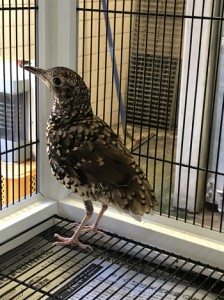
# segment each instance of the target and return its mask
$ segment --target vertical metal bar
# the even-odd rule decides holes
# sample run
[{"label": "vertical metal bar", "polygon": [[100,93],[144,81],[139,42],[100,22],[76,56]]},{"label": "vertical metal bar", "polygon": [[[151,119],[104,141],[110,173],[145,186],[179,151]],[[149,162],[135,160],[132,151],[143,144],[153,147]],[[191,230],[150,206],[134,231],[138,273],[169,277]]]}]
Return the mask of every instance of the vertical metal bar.
[{"label": "vertical metal bar", "polygon": [[100,76],[100,66],[101,48],[101,0],[98,0],[98,11],[99,9],[98,16],[98,41],[97,64],[97,72],[96,89],[96,115],[98,115],[99,107],[99,90],[100,80],[99,82]]},{"label": "vertical metal bar", "polygon": [[[114,10],[113,17],[114,15],[113,29],[113,33],[111,33],[110,27],[110,23],[108,20],[108,35],[107,37],[109,41],[110,52],[111,56],[112,67],[111,78],[111,92],[110,111],[110,118],[109,125],[112,126],[113,122],[113,113],[114,93],[114,80],[115,70],[117,66],[116,63],[115,55],[116,41],[116,14],[117,0],[115,0],[114,3]],[[104,4],[104,1],[103,2]]]},{"label": "vertical metal bar", "polygon": [[[25,198],[32,195],[32,142],[31,144],[32,138],[32,128],[31,124],[32,120],[32,111],[31,90],[31,83],[29,80],[29,92],[30,90],[29,97],[29,99],[27,94],[27,122],[26,126],[27,134],[27,140],[26,147],[28,151],[29,154],[30,152],[30,157],[27,158],[27,161],[28,165],[26,169],[27,173],[25,173],[25,175],[24,179],[27,185],[28,185],[25,194]],[[27,4],[27,8],[26,10],[28,23],[27,27],[27,51],[26,58],[29,62],[30,64],[31,58],[31,48],[30,50],[31,44],[31,19],[30,15],[31,13],[30,4],[30,0],[28,0]]]},{"label": "vertical metal bar", "polygon": [[[39,149],[38,145],[39,135],[39,125],[38,127],[39,121],[39,105],[38,101],[39,97],[39,91],[37,87],[37,79],[35,79],[35,124],[36,122],[35,131],[35,138],[36,142],[35,146],[36,162],[36,184],[35,182],[36,190],[36,194],[39,190]],[[39,36],[38,31],[38,11],[37,6],[38,0],[35,0],[34,22],[34,32],[35,38],[34,36],[35,45],[34,49],[35,65],[39,65],[38,54],[38,50],[36,49],[39,49],[38,36]]]},{"label": "vertical metal bar", "polygon": [[9,155],[11,155],[12,159],[10,163],[11,167],[10,174],[9,174],[12,186],[12,188],[10,191],[10,195],[12,202],[13,206],[15,202],[15,182],[14,161],[14,103],[12,87],[13,81],[13,79],[12,72],[13,74],[12,58],[12,11],[11,0],[9,0],[9,37],[8,35],[9,43],[9,68],[8,73],[9,71],[10,91],[10,105],[9,103],[10,109],[10,119],[11,119],[8,125],[10,126],[6,129],[10,131],[9,141],[11,141],[11,145]]},{"label": "vertical metal bar", "polygon": [[[18,81],[19,83],[18,66],[18,59],[19,61],[18,52],[18,14],[17,0],[15,2],[15,51],[16,75],[16,79],[17,83],[16,96],[15,100],[16,104],[14,108],[14,113],[17,113],[18,119],[17,124],[15,124],[15,130],[18,132],[15,132],[16,137],[17,135],[17,140],[19,141],[19,127],[17,126],[19,122],[19,117],[18,110],[20,98],[19,97],[19,86]],[[18,193],[18,189],[20,189],[20,182],[21,181],[17,180],[16,188]],[[19,150],[16,150],[18,154],[19,152],[20,154]],[[14,143],[14,138],[13,140],[13,145]],[[17,108],[17,112],[16,111],[16,106]],[[18,174],[18,170],[17,168],[17,172]],[[17,127],[18,127],[17,130],[16,127]],[[19,146],[18,144],[17,147]],[[14,164],[13,167],[14,169]],[[14,179],[14,176],[13,177]],[[19,193],[18,194],[19,196]]]},{"label": "vertical metal bar", "polygon": [[[26,127],[27,121],[26,104],[26,100],[25,81],[25,71],[23,71],[23,103],[24,121],[23,129],[24,135],[24,149],[23,147],[24,153],[24,174],[23,172],[24,179],[23,192],[26,199],[26,187],[27,185],[26,180],[27,170],[26,166],[27,154],[27,147],[26,143],[27,139],[27,132]],[[25,9],[24,0],[22,0],[22,44],[23,52],[22,57],[23,55],[23,61],[27,60],[26,59],[25,46]],[[21,173],[20,176],[20,180],[22,180]]]},{"label": "vertical metal bar", "polygon": [[[21,92],[21,90],[20,92],[17,84],[17,100],[16,98],[17,104],[17,121],[18,141],[18,160],[17,165],[18,171],[17,169],[18,175],[18,185],[17,183],[18,189],[18,197],[20,200],[21,196],[21,180],[20,176],[21,172],[21,137],[22,127],[20,123],[21,122],[20,103],[22,99]],[[18,3],[16,0],[16,47],[17,45],[16,49],[17,53],[16,54],[18,59],[22,59],[21,54],[21,49],[19,52],[19,47],[20,47],[19,43],[19,39],[18,37],[20,33],[18,24],[20,17],[22,20],[22,12],[23,11],[19,10]],[[17,69],[17,82],[19,81],[18,68]]]},{"label": "vertical metal bar", "polygon": [[[188,169],[187,176],[186,195],[186,200],[184,212],[184,221],[187,222],[187,216],[188,212],[187,207],[188,209],[188,204],[189,198],[188,200],[189,188],[190,175],[191,167],[191,153],[192,149],[193,133],[193,127],[191,127],[190,149],[190,151],[187,165]],[[195,0],[193,4],[192,15],[192,24],[191,28],[190,45],[190,50],[188,60],[189,58],[188,71],[189,71],[188,76],[186,87],[186,94],[185,99],[187,105],[188,100],[189,84],[190,78],[189,73],[190,75],[191,58],[192,48],[193,36],[195,20],[194,21],[195,15],[194,17],[195,9]],[[192,120],[192,124],[194,124],[194,114],[196,103],[196,97],[194,100],[193,116]],[[182,137],[183,138],[182,141],[184,144],[184,133]],[[183,146],[181,150],[184,151]],[[185,129],[185,126],[182,128],[184,128],[183,133]],[[186,111],[185,109],[185,113],[186,115]],[[199,57],[198,60],[199,62]],[[188,123],[187,126],[189,125]]]},{"label": "vertical metal bar", "polygon": [[[149,27],[149,20],[150,16],[149,12],[150,10],[150,6],[151,0],[149,0],[147,6],[147,12],[146,16],[143,16],[143,23],[145,18],[146,22],[146,28],[145,41],[144,40],[143,45],[145,42],[144,56],[143,76],[142,98],[141,107],[141,116],[145,115],[144,114],[144,110],[145,94],[146,79],[147,71],[148,55],[147,51],[148,47],[148,43]],[[140,123],[140,130],[139,145],[138,149],[139,163],[140,161],[142,150],[142,144],[143,126],[143,118],[142,116]],[[146,159],[146,165],[148,165],[148,159]],[[145,169],[147,170],[146,167],[145,165]],[[141,31],[143,30],[145,29],[141,29]],[[149,136],[148,139],[150,138]]]},{"label": "vertical metal bar", "polygon": [[[178,164],[175,164],[175,158],[174,160],[176,145],[176,131],[178,120],[179,101],[180,101],[179,97],[177,97],[177,103],[175,109],[174,116],[174,125],[172,134],[173,134],[172,146],[171,157],[171,163],[170,182],[170,187],[174,186],[173,185],[173,177],[174,169]],[[183,0],[182,12],[181,17],[181,28],[179,54],[180,61],[179,63],[177,75],[178,78],[177,83],[177,91],[179,91],[181,82],[182,59],[182,54],[183,40],[184,40],[183,36],[184,28],[185,12],[186,0]],[[171,187],[169,191],[168,210],[168,217],[170,217],[171,213],[171,203],[172,191]],[[181,165],[179,162],[179,168]],[[178,209],[179,204],[176,208]]]},{"label": "vertical metal bar", "polygon": [[[186,189],[187,189],[186,197],[188,200],[189,187],[190,177],[191,165],[191,161],[192,155],[194,130],[195,126],[195,122],[196,114],[195,116],[196,110],[197,101],[198,85],[199,72],[200,64],[200,60],[202,45],[202,34],[203,32],[204,18],[205,2],[203,2],[202,5],[201,24],[200,28],[199,41],[198,57],[197,62],[197,67],[195,83],[196,82],[194,97],[194,100],[192,118],[191,129],[190,146],[190,150],[188,163],[189,167],[188,168],[187,185]],[[197,183],[196,185],[195,201],[194,206],[194,219],[195,221],[196,212],[197,196],[196,198],[197,192]],[[187,208],[187,204],[186,202],[185,213],[185,219],[184,217],[185,223],[187,220],[187,212],[188,212]],[[196,181],[198,181],[198,176],[199,174],[197,172],[197,177]],[[187,125],[190,126],[190,124]],[[199,161],[198,164],[199,166]]]},{"label": "vertical metal bar", "polygon": [[105,120],[106,101],[107,83],[107,56],[108,48],[107,39],[109,31],[109,23],[108,14],[109,0],[108,1],[108,3],[106,9],[103,9],[104,13],[107,17],[106,18],[106,28],[105,45],[105,54],[104,71],[104,87],[103,104],[103,120]]},{"label": "vertical metal bar", "polygon": [[[164,14],[163,34],[162,41],[162,49],[161,58],[160,73],[159,94],[157,106],[157,118],[156,133],[155,138],[154,159],[154,165],[153,186],[155,190],[156,188],[156,179],[158,164],[157,160],[158,146],[158,141],[159,123],[158,123],[160,112],[159,114],[161,100],[160,100],[162,81],[162,73],[163,63],[164,51],[164,47],[165,31],[164,33],[166,18],[166,14]],[[156,77],[155,74],[155,67],[158,63],[158,54],[156,49],[157,39],[158,35],[160,34],[159,29],[159,25],[158,27],[160,17],[159,14],[159,1],[157,1],[156,14],[155,34],[154,37],[154,46],[153,63],[152,82],[153,82],[152,86],[151,99],[150,118],[151,123],[153,100],[154,91],[153,93],[154,88],[153,87],[155,82],[154,78]],[[160,194],[159,205],[160,209],[160,213],[161,215],[162,205],[162,194]],[[167,6],[167,0],[166,0],[165,5],[165,10]],[[160,1],[160,6],[162,5]]]},{"label": "vertical metal bar", "polygon": [[[136,52],[134,52],[135,62],[135,78],[134,83],[135,81],[134,88],[134,99],[136,99],[137,91],[138,74],[139,72],[138,68],[139,60],[139,43],[141,18],[141,8],[142,0],[138,0],[138,7],[136,3],[137,12],[136,16],[137,30],[137,41]],[[134,145],[135,129],[136,126],[134,120],[136,112],[136,101],[134,101],[133,110],[132,130],[132,135],[131,148],[132,150]],[[140,164],[140,158],[138,155],[138,164]]]},{"label": "vertical metal bar", "polygon": [[[139,9],[140,15],[139,13],[138,34],[138,40],[137,44],[141,47],[136,48],[138,53],[137,55],[136,66],[137,70],[136,74],[140,73],[139,72],[138,68],[140,64],[141,66],[143,73],[143,79],[141,76],[142,85],[143,83],[142,90],[142,100],[138,108],[138,105],[134,106],[136,107],[138,111],[140,108],[140,112],[136,112],[139,113],[141,117],[140,120],[140,124],[138,124],[138,129],[137,131],[139,135],[138,140],[138,151],[136,151],[138,159],[138,164],[141,165],[141,160],[142,142],[143,122],[143,117],[144,105],[145,97],[144,99],[145,93],[145,75],[147,71],[146,72],[147,51],[143,54],[143,51],[141,43],[144,44],[144,42],[147,43],[147,29],[146,31],[145,40],[142,34],[144,21],[145,17],[144,13],[145,5],[144,1],[141,1],[141,3]],[[136,92],[135,99],[137,99],[137,89],[136,87]],[[149,10],[150,0],[148,2],[148,8]],[[135,114],[134,113],[133,119],[135,118]],[[136,77],[136,84],[138,79]],[[139,57],[140,59],[140,63],[139,62]],[[148,27],[148,23],[147,21],[147,25]],[[147,14],[146,19],[148,16]],[[138,85],[135,86],[138,87]]]},{"label": "vertical metal bar", "polygon": [[[180,153],[180,163],[178,180],[179,186],[178,184],[177,201],[177,205],[176,218],[178,221],[179,217],[179,210],[180,192],[180,187],[182,168],[182,161],[184,150],[183,146],[184,144],[184,134],[186,123],[186,114],[187,104],[189,85],[190,69],[191,61],[190,59],[192,51],[193,32],[194,24],[195,1],[196,0],[193,0],[192,13],[191,22],[190,39],[189,48],[188,63],[187,74],[186,91],[184,109],[183,125],[181,142]],[[188,203],[188,199],[186,195],[186,201],[185,210],[187,209]],[[185,214],[185,222],[186,220],[187,214],[186,216]],[[188,169],[190,166],[191,165],[188,165]],[[187,180],[189,180],[189,175],[188,178]]]},{"label": "vertical metal bar", "polygon": [[90,27],[90,47],[89,64],[90,65],[89,72],[89,77],[90,75],[89,81],[90,97],[91,100],[92,92],[92,64],[93,48],[93,0],[91,0],[91,5],[90,22],[91,26]]},{"label": "vertical metal bar", "polygon": [[85,37],[86,39],[85,35],[85,31],[86,19],[86,9],[85,11],[86,5],[86,0],[83,0],[83,5],[84,9],[82,13],[83,15],[83,36],[82,51],[82,77],[84,80],[85,75],[84,77],[85,71]]},{"label": "vertical metal bar", "polygon": [[[176,102],[174,114],[174,119],[173,130],[171,131],[172,137],[171,151],[170,164],[169,186],[168,205],[168,210],[167,214],[169,218],[171,214],[171,203],[172,191],[173,177],[174,159],[175,145],[176,129],[177,115],[178,99],[175,99]],[[183,35],[183,26],[184,14],[185,2],[183,2],[182,10],[181,23],[180,43],[179,60],[179,65],[178,63],[179,68],[177,70],[177,76],[178,80],[177,85],[177,91],[179,91],[180,78],[181,62],[182,41]],[[172,36],[171,57],[171,62],[172,64],[173,56],[173,52],[174,36],[176,20],[176,16],[175,18],[177,7],[177,1],[175,0],[174,7],[173,23],[172,32]],[[169,99],[170,91],[169,93],[171,80],[169,80],[168,97]],[[165,133],[165,139],[164,144],[166,144],[167,130]],[[169,73],[171,73],[171,64],[170,67]],[[164,154],[165,156],[165,148],[164,150]]]},{"label": "vertical metal bar", "polygon": [[[172,28],[172,34],[170,52],[170,59],[169,68],[168,72],[169,72],[168,91],[167,95],[166,112],[165,123],[164,136],[163,155],[162,172],[161,189],[162,187],[161,193],[161,197],[164,197],[163,196],[163,189],[164,183],[165,167],[166,151],[167,135],[167,131],[168,115],[169,101],[170,95],[171,77],[172,71],[173,57],[174,39],[175,23],[176,19],[175,17],[176,11],[176,7],[177,1],[175,0],[174,3],[173,10],[172,15],[173,13],[172,19],[173,23]],[[170,201],[168,200],[169,201],[168,206],[168,216],[170,213]],[[170,184],[169,189],[169,196],[171,193],[172,187]],[[162,215],[163,211],[162,206],[160,209],[160,212]],[[171,160],[169,165],[172,170]],[[162,198],[161,199],[161,204],[162,202]],[[169,158],[168,158],[169,160],[171,159]]]},{"label": "vertical metal bar", "polygon": [[[31,85],[31,81],[29,81],[29,89],[30,93],[28,98],[28,93],[26,92],[25,97],[25,106],[27,107],[26,112],[26,122],[24,125],[26,138],[25,139],[25,148],[28,153],[27,158],[24,163],[25,171],[24,177],[25,189],[24,197],[31,196],[32,194],[32,106]],[[25,56],[26,54],[26,60],[31,61],[31,7],[30,0],[28,0],[27,5],[27,6],[23,8],[26,13],[28,22],[27,25],[26,35],[27,41],[27,45],[25,45],[26,49]],[[25,91],[26,90],[26,86],[25,87]],[[28,163],[27,167],[26,163]],[[25,80],[25,86],[26,82]]]},{"label": "vertical metal bar", "polygon": [[[159,93],[158,100],[157,119],[156,137],[155,146],[155,169],[156,171],[156,167],[157,159],[156,161],[158,150],[158,143],[159,125],[160,112],[162,88],[163,77],[164,59],[165,44],[166,26],[167,4],[167,0],[165,2],[164,14],[163,27],[162,33],[163,31],[162,44],[162,52],[161,59],[160,74]],[[160,208],[160,215],[162,214],[163,204],[163,193],[164,175],[164,169],[163,169],[161,181]]]},{"label": "vertical metal bar", "polygon": [[[112,81],[112,90],[111,97],[112,101],[111,100],[111,106],[113,106],[113,78],[114,80],[116,89],[117,97],[119,101],[120,109],[120,114],[121,120],[124,125],[125,122],[126,114],[123,103],[122,95],[120,92],[120,85],[121,77],[119,81],[119,79],[117,65],[115,54],[115,50],[116,34],[115,36],[116,28],[116,14],[117,0],[115,1],[114,16],[114,43],[113,40],[110,25],[110,23],[108,18],[108,14],[105,13],[108,9],[109,1],[108,2],[108,6],[106,0],[102,0],[103,10],[104,8],[104,15],[105,21],[107,25],[107,36],[109,47],[112,64],[112,76],[113,74]],[[112,114],[110,117],[110,124],[112,123],[111,120]]]},{"label": "vertical metal bar", "polygon": [[2,6],[3,10],[2,19],[2,56],[3,62],[2,60],[3,70],[3,87],[4,107],[4,132],[5,138],[4,136],[5,148],[5,194],[4,193],[5,199],[5,206],[8,207],[9,203],[8,204],[9,194],[9,185],[8,174],[9,176],[8,167],[8,146],[7,139],[8,141],[7,125],[8,121],[7,114],[7,107],[6,88],[6,66],[5,61],[6,63],[5,44],[5,11],[8,11],[6,10],[4,11],[5,6],[4,5],[4,0],[2,0]]},{"label": "vertical metal bar", "polygon": [[[129,106],[129,99],[128,95],[130,87],[130,72],[131,58],[132,52],[131,54],[132,38],[132,30],[133,12],[133,0],[131,0],[130,6],[130,17],[129,34],[129,40],[128,63],[128,72],[127,83],[127,87],[126,100],[127,98],[126,104],[127,109]],[[125,126],[124,135],[124,142],[126,145],[128,132],[127,130],[127,126]],[[125,124],[127,124],[127,116],[126,114]]]},{"label": "vertical metal bar", "polygon": [[[30,155],[29,162],[29,176],[28,180],[29,184],[29,196],[33,195],[32,194],[32,139],[33,141],[32,132],[32,116],[33,108],[31,92],[31,83],[29,80],[29,91],[30,91],[29,95],[29,99],[27,99],[29,103],[29,116],[28,120],[29,122],[29,133],[28,131],[29,137],[29,141],[28,139],[29,147],[29,151]],[[29,63],[31,60],[31,7],[30,0],[28,0],[28,41],[28,57]]]},{"label": "vertical metal bar", "polygon": [[[157,1],[156,4],[155,23],[154,42],[153,52],[152,67],[152,75],[150,84],[151,88],[150,97],[150,109],[148,127],[148,136],[152,135],[151,134],[151,125],[152,115],[153,97],[155,81],[155,71],[156,57],[157,35],[158,19],[159,5],[159,1]],[[153,159],[154,160],[153,165],[153,174],[153,178],[152,183],[153,189],[155,192],[156,186],[156,154],[155,152]],[[150,139],[148,139],[147,146],[147,156],[149,156],[150,148]]]},{"label": "vertical metal bar", "polygon": [[[120,66],[119,79],[120,77],[119,86],[119,92],[117,93],[118,99],[118,106],[117,127],[117,135],[121,134],[120,133],[120,124],[121,106],[121,100],[124,105],[123,99],[122,101],[123,95],[122,90],[122,86],[123,78],[122,80],[123,68],[123,56],[124,38],[124,20],[125,16],[124,12],[125,10],[125,6],[126,0],[123,0],[122,13],[122,17],[121,15],[122,20],[121,29],[121,40],[120,59]],[[126,120],[126,113],[123,122],[121,122],[121,125],[123,129],[123,133],[125,134]]]}]

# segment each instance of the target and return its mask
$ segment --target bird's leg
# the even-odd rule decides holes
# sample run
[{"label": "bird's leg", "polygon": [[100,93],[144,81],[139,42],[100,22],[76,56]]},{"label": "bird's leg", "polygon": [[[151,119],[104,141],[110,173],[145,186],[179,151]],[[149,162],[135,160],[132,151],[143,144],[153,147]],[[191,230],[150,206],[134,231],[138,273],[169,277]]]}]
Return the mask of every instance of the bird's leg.
[{"label": "bird's leg", "polygon": [[77,245],[81,248],[84,249],[88,248],[92,250],[92,247],[81,243],[78,238],[83,229],[88,222],[88,221],[91,217],[93,212],[93,206],[91,201],[89,200],[85,200],[87,201],[84,201],[86,212],[86,213],[83,219],[76,230],[71,238],[63,237],[58,234],[56,234],[53,236],[59,240],[59,241],[53,243],[53,245],[59,245],[64,246],[72,244],[76,244]]},{"label": "bird's leg", "polygon": [[97,228],[100,221],[103,216],[104,212],[107,210],[108,206],[104,204],[103,204],[100,211],[94,224],[90,226],[87,226],[83,227],[82,232],[92,232],[97,233],[103,236],[106,236],[106,234],[99,230]]}]

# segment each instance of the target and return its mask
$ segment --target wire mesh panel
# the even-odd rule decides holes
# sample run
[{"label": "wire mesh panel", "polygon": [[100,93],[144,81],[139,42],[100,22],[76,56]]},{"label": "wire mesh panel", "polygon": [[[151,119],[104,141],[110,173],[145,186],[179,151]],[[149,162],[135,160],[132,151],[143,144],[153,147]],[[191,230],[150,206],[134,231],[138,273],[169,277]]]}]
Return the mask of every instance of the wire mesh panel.
[{"label": "wire mesh panel", "polygon": [[0,39],[0,128],[0,139],[1,169],[0,167],[1,178],[0,209],[7,207],[12,204],[21,199],[31,195],[36,192],[36,172],[37,116],[35,92],[35,82],[29,82],[29,75],[19,67],[22,64],[35,61],[36,53],[36,15],[37,7],[35,1],[25,0],[11,1],[0,1],[0,28],[1,32]]},{"label": "wire mesh panel", "polygon": [[223,44],[223,2],[214,0],[152,0],[148,1],[140,0],[135,1],[115,0],[102,1],[80,0],[79,5],[79,72],[83,77],[90,89],[92,102],[95,113],[109,123],[122,138],[147,174],[159,202],[158,213],[222,232],[223,228],[224,146],[223,63],[224,59]]},{"label": "wire mesh panel", "polygon": [[198,300],[207,299],[211,300],[216,299],[220,300],[224,299],[224,275],[223,270],[211,267],[171,253],[110,234],[106,237],[96,235],[86,234],[81,237],[82,241],[89,244],[93,247],[93,251],[84,251],[74,247],[56,247],[51,244],[55,232],[70,236],[73,228],[66,220],[56,217],[53,226],[12,251],[1,256],[0,277],[0,297],[7,300],[14,299],[87,299],[144,299],[193,299]]}]

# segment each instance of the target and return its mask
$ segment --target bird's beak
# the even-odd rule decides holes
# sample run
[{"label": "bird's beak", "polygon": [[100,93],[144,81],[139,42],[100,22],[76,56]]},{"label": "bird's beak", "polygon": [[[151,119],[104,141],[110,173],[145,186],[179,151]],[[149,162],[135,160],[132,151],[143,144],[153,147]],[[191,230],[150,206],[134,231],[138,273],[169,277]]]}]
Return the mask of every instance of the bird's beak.
[{"label": "bird's beak", "polygon": [[31,73],[35,75],[41,79],[45,85],[47,85],[50,89],[49,81],[47,77],[44,75],[46,74],[45,70],[40,68],[29,66],[21,66],[22,68]]},{"label": "bird's beak", "polygon": [[36,67],[28,66],[21,66],[22,68],[29,72],[30,72],[35,75],[41,78],[42,79],[44,79],[44,75],[45,71],[42,69]]}]

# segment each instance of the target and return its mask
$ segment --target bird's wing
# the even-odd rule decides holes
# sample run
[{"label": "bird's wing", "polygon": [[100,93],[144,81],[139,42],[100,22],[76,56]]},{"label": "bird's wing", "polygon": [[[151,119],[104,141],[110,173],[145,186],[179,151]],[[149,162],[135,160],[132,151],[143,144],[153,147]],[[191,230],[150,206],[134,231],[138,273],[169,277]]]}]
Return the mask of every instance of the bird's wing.
[{"label": "bird's wing", "polygon": [[[92,183],[119,186],[123,186],[128,184],[137,171],[134,169],[135,161],[131,155],[119,139],[113,132],[109,127],[105,125],[101,127],[97,130],[96,136],[94,136],[94,131],[85,131],[90,133],[86,140],[84,139],[79,147],[75,148],[68,153],[68,157],[69,165],[71,164],[75,166],[79,169],[84,172],[84,173]],[[92,135],[92,139],[90,138]]]},{"label": "bird's wing", "polygon": [[107,195],[114,204],[124,210],[130,210],[135,214],[142,214],[150,212],[155,203],[155,198],[150,185],[146,177],[141,169],[135,162],[130,153],[109,126],[100,119],[96,117],[90,122],[87,120],[79,122],[78,126],[72,126],[66,134],[60,133],[60,145],[63,145],[59,156],[55,155],[54,160],[60,165],[63,163],[66,167],[68,172],[72,176],[74,172],[80,176],[83,180],[96,185],[101,186],[108,191]]}]

